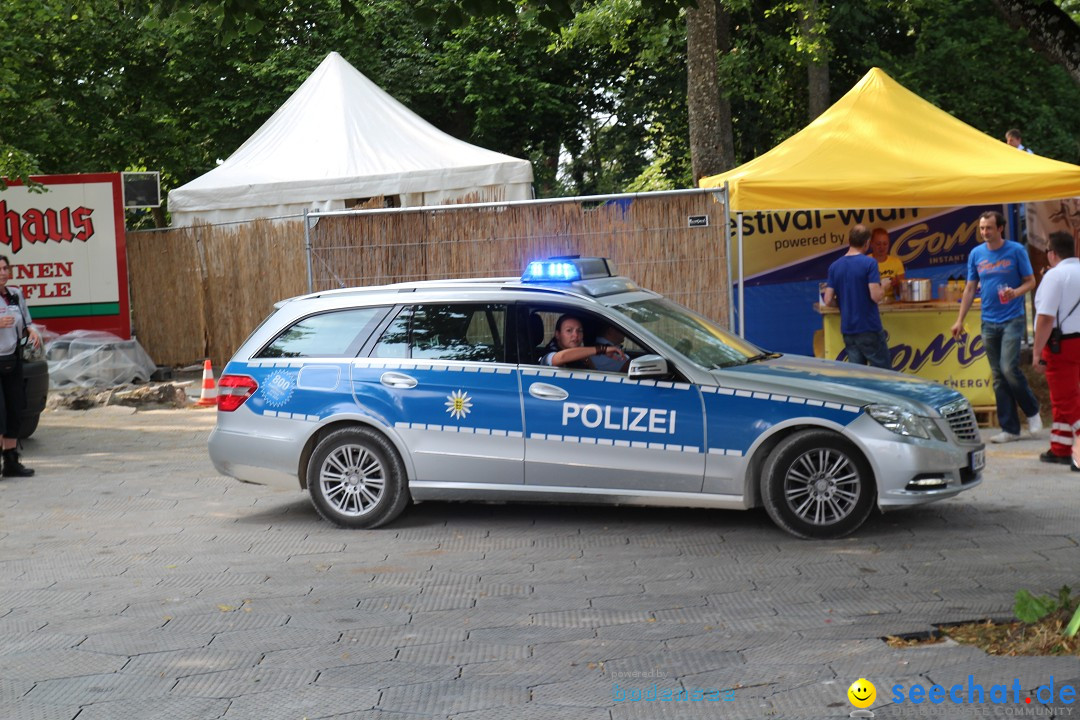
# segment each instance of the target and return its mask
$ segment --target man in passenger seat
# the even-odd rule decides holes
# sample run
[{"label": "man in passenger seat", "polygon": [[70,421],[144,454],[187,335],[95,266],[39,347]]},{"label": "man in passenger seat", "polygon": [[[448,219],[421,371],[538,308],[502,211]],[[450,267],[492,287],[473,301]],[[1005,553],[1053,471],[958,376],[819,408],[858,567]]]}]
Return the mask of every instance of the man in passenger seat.
[{"label": "man in passenger seat", "polygon": [[594,356],[591,360],[595,369],[607,372],[626,372],[629,363],[629,359],[622,347],[625,340],[625,335],[619,328],[609,325],[596,339],[597,345],[610,345],[619,349],[621,357],[606,354]]}]

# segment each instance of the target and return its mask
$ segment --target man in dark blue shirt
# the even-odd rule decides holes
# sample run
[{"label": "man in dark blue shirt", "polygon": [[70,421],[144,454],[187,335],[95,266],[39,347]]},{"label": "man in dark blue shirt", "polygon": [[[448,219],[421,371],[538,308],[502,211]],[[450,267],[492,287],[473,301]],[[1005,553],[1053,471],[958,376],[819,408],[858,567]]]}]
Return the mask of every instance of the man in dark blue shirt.
[{"label": "man in dark blue shirt", "polygon": [[884,296],[877,262],[866,254],[871,233],[864,225],[855,225],[849,233],[849,251],[832,264],[828,272],[828,282],[823,298],[826,305],[838,306],[841,314],[841,329],[848,361],[859,364],[867,364],[887,369],[891,368],[890,355],[878,308],[878,304]]}]

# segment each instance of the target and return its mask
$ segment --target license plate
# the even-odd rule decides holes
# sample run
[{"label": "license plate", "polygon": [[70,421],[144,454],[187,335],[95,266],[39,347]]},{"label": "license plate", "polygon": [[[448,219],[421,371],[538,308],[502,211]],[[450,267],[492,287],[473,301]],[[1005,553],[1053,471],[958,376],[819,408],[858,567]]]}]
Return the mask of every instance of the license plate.
[{"label": "license plate", "polygon": [[971,452],[970,457],[970,467],[975,472],[981,471],[985,466],[985,449]]}]

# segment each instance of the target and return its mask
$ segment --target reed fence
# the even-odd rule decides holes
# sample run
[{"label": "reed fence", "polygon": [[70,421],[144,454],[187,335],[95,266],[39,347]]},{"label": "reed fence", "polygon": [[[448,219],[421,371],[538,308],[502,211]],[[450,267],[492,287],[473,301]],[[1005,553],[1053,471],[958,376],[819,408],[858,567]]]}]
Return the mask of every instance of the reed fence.
[{"label": "reed fence", "polygon": [[160,232],[128,233],[127,246],[133,329],[139,341],[157,364],[172,366],[190,365],[209,357],[218,371],[250,332],[268,315],[275,301],[307,292],[303,223],[258,221],[226,226],[199,225]]}]

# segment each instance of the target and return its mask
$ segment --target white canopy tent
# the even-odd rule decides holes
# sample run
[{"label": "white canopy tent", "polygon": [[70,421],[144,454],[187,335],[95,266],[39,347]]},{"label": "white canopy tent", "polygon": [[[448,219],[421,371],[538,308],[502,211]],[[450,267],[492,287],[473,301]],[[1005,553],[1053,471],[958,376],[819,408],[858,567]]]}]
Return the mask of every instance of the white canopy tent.
[{"label": "white canopy tent", "polygon": [[476,201],[531,200],[533,172],[529,162],[471,145],[436,129],[369,80],[334,51],[263,125],[221,165],[168,194],[173,226],[188,226],[197,220],[214,223],[302,214],[305,209],[315,211],[342,210],[359,200],[377,196],[396,197],[400,206],[438,205],[466,198]]}]

